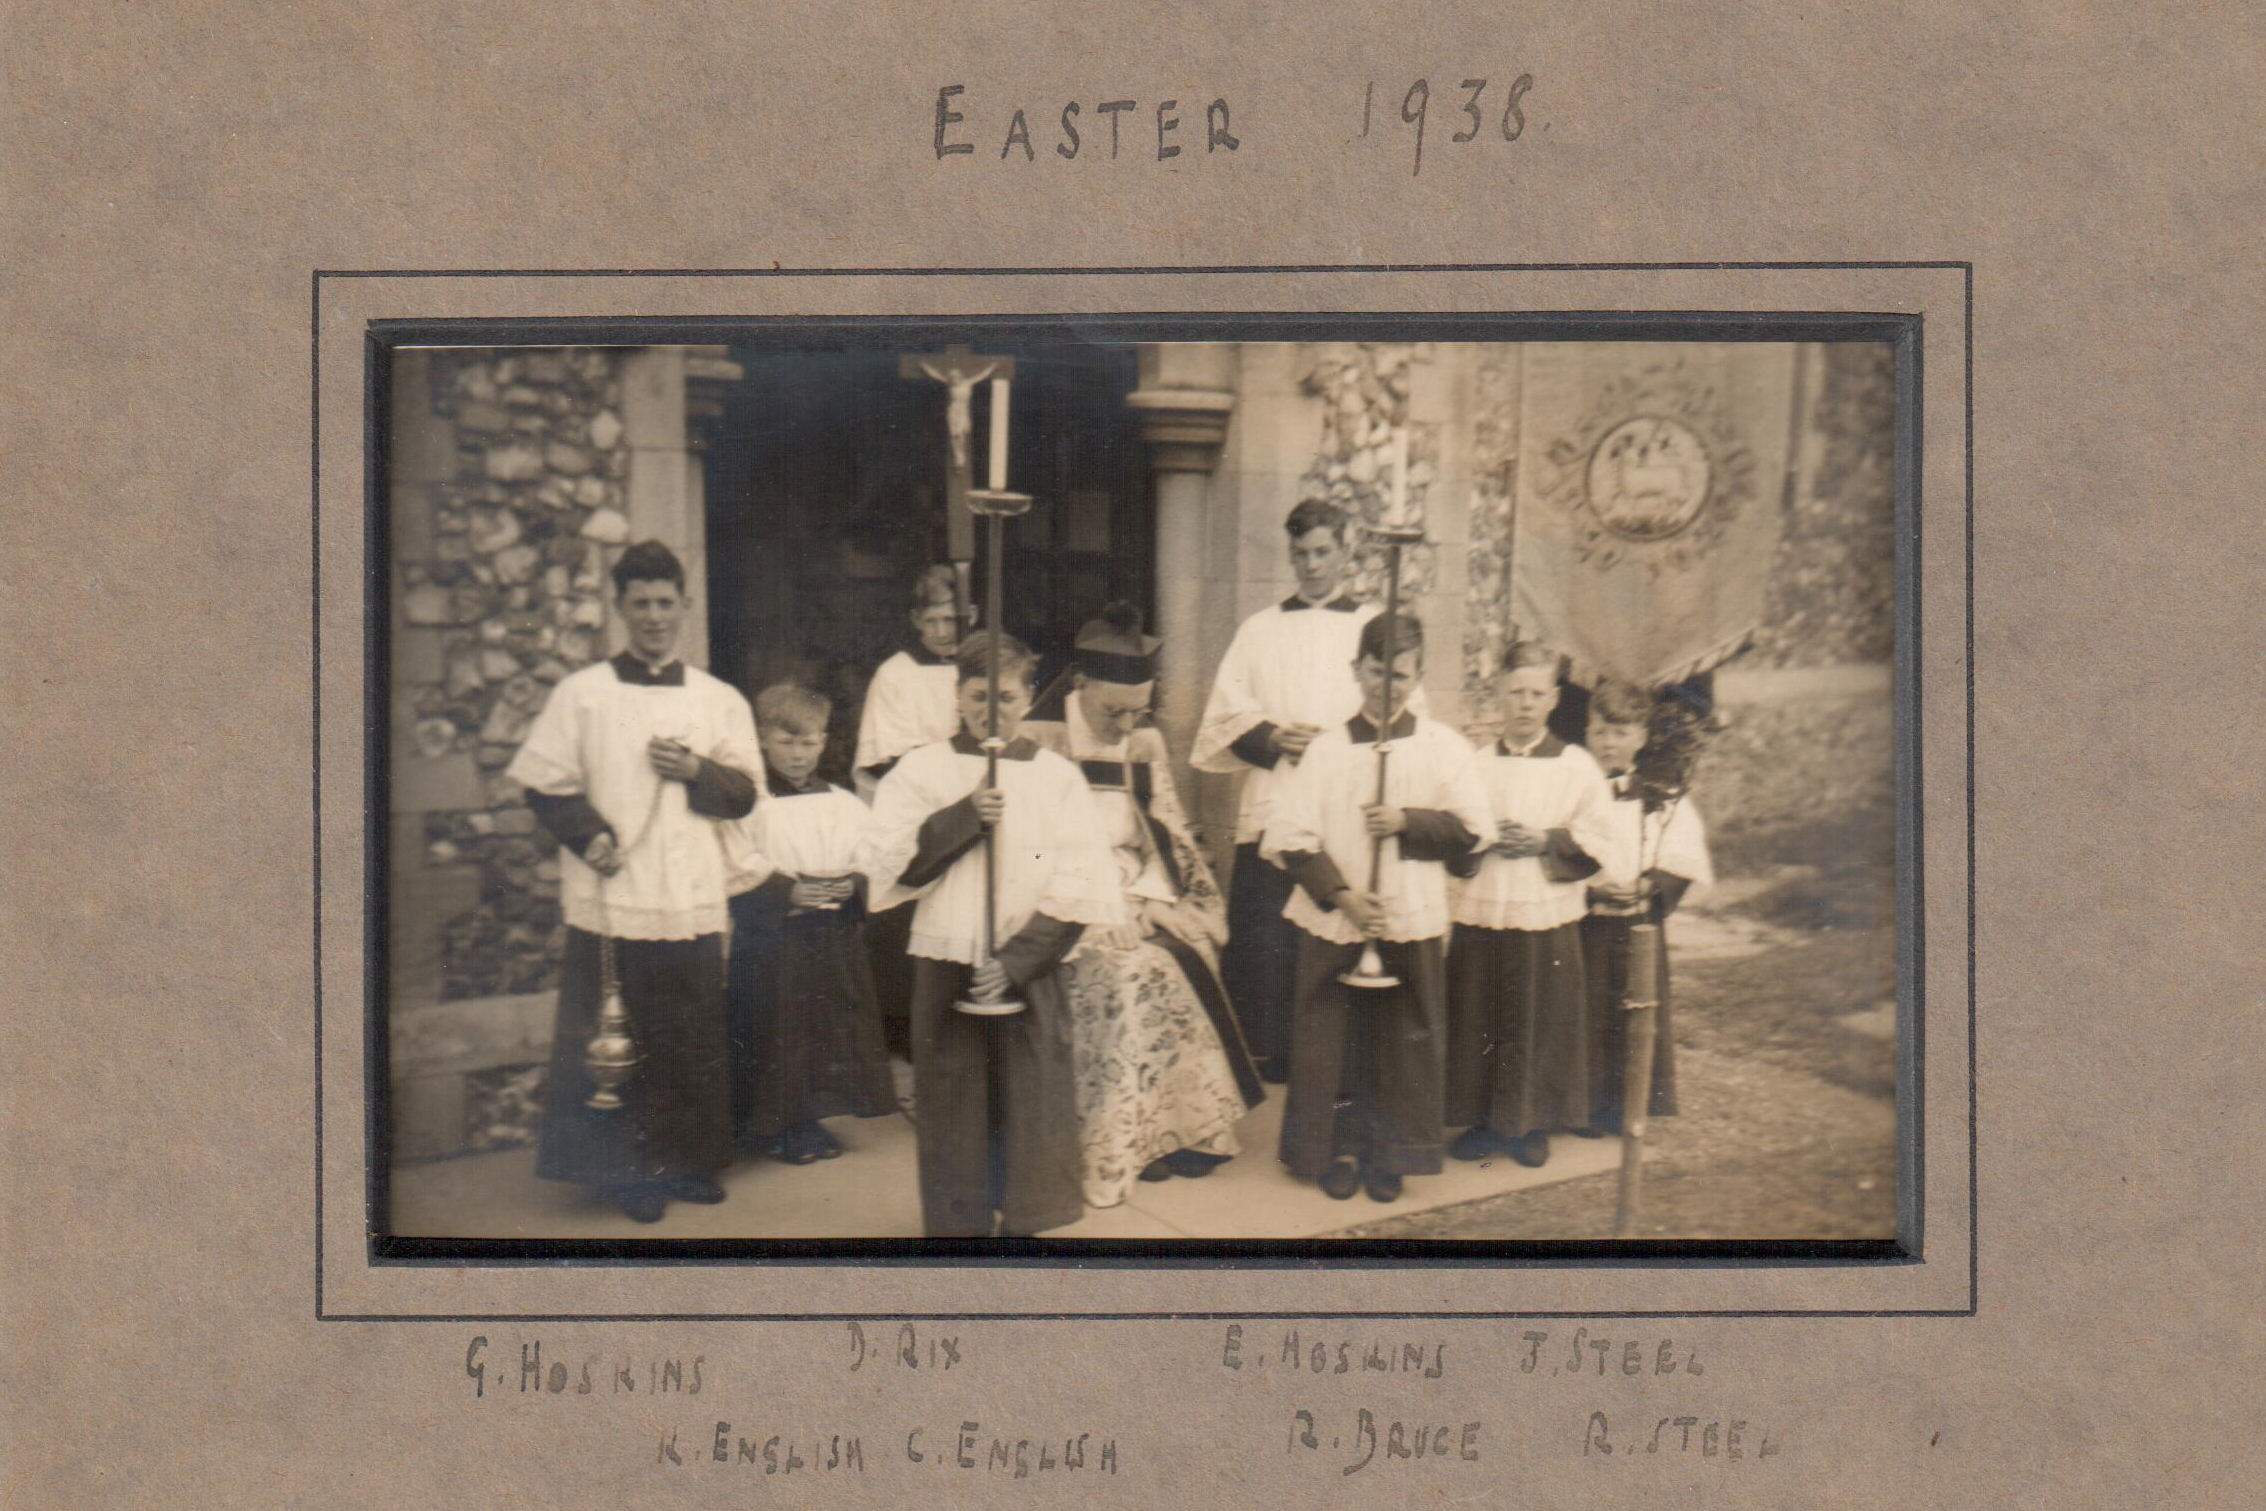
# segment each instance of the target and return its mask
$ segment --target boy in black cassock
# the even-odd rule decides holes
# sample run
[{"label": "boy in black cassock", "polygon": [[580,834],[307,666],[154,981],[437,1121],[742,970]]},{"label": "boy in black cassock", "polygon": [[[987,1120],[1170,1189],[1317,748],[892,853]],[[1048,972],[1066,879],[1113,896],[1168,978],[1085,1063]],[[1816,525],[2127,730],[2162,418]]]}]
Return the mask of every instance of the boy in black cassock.
[{"label": "boy in black cassock", "polygon": [[1453,889],[1455,930],[1448,958],[1450,1039],[1447,1120],[1467,1127],[1450,1148],[1456,1159],[1478,1160],[1498,1151],[1531,1168],[1547,1162],[1550,1129],[1581,1130],[1591,1122],[1584,962],[1579,926],[1586,910],[1585,879],[1626,882],[1609,813],[1613,801],[1605,777],[1588,751],[1559,741],[1546,726],[1560,696],[1561,658],[1547,646],[1523,640],[1506,649],[1497,683],[1503,714],[1502,736],[1478,758],[1497,826],[1478,874]]},{"label": "boy in black cassock", "polygon": [[1592,693],[1585,741],[1609,777],[1615,797],[1610,809],[1633,885],[1591,884],[1588,913],[1582,924],[1583,949],[1588,963],[1591,1136],[1621,1132],[1626,1064],[1626,993],[1632,925],[1648,920],[1661,925],[1657,947],[1658,1007],[1652,1082],[1647,1117],[1657,1118],[1676,1114],[1666,920],[1691,888],[1712,886],[1713,874],[1702,821],[1689,793],[1656,807],[1638,791],[1634,768],[1647,740],[1655,700],[1649,692],[1628,684],[1601,683]]},{"label": "boy in black cassock", "polygon": [[[963,645],[959,659],[961,733],[906,753],[880,782],[860,867],[892,898],[918,896],[912,925],[915,1106],[924,1231],[931,1236],[1025,1236],[1076,1221],[1083,1211],[1072,1036],[1060,967],[1087,927],[1116,928],[1124,916],[1114,857],[1085,779],[1075,764],[1017,732],[1031,701],[1033,657],[1021,644],[1000,635],[998,785],[987,787],[984,742],[993,722],[984,638]],[[1023,1001],[1023,1011],[999,1017],[964,1014],[957,1002],[1003,991]],[[995,844],[996,950],[985,950],[986,836]]]},{"label": "boy in black cassock", "polygon": [[733,931],[729,953],[727,1011],[735,1135],[739,1142],[797,1166],[840,1155],[842,1145],[818,1120],[838,1115],[877,1116],[897,1110],[875,991],[861,935],[867,888],[852,866],[870,825],[870,811],[854,794],[817,777],[832,703],[822,693],[783,683],[760,693],[754,710],[765,766],[765,794],[752,814],[726,828]]},{"label": "boy in black cassock", "polygon": [[[1372,618],[1360,631],[1354,670],[1364,699],[1360,713],[1316,735],[1276,794],[1261,850],[1297,884],[1284,913],[1301,931],[1280,1156],[1291,1171],[1341,1201],[1363,1187],[1379,1203],[1398,1199],[1406,1175],[1437,1173],[1442,1167],[1447,1027],[1442,940],[1449,926],[1446,872],[1471,869],[1494,826],[1472,750],[1456,730],[1405,710],[1423,667],[1422,623],[1405,614]],[[1338,979],[1359,958],[1365,940],[1377,940],[1384,967],[1400,984],[1384,990],[1354,988]],[[1385,796],[1378,801],[1377,746],[1389,689],[1393,716]],[[1371,885],[1372,847],[1384,840],[1377,878]]]}]

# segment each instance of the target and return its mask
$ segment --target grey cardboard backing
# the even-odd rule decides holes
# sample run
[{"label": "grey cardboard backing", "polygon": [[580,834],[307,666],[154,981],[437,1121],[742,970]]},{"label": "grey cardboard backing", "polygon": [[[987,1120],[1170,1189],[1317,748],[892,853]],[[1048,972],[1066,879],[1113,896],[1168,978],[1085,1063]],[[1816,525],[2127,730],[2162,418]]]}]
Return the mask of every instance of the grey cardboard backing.
[{"label": "grey cardboard backing", "polygon": [[[11,1506],[981,1504],[2242,1507],[2259,1481],[2257,967],[2258,374],[2256,25],[2237,10],[2161,18],[2117,6],[1595,7],[1525,15],[1420,7],[656,9],[557,0],[545,7],[12,12],[0,322],[5,748],[0,1280],[0,1500]],[[828,1267],[368,1265],[362,1239],[362,332],[388,317],[1473,310],[1919,311],[1926,322],[1918,681],[1925,901],[1925,1254],[1904,1267]]]}]

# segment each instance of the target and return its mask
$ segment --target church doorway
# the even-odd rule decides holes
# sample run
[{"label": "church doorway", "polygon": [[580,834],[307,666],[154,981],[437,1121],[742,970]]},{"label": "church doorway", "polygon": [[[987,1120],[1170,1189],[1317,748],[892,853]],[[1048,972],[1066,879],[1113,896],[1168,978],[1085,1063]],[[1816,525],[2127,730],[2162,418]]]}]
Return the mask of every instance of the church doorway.
[{"label": "church doorway", "polygon": [[[844,783],[866,681],[877,665],[905,643],[909,587],[923,564],[948,559],[946,389],[900,375],[900,350],[824,350],[734,347],[730,356],[743,373],[702,426],[711,669],[750,696],[778,680],[797,680],[832,695],[836,708],[824,772]],[[1042,680],[1061,666],[1078,626],[1112,599],[1127,599],[1154,620],[1154,513],[1149,470],[1128,398],[1138,381],[1135,347],[1087,343],[998,348],[977,342],[979,352],[1015,358],[1008,470],[1011,487],[1036,497],[1032,511],[1007,525],[1004,627],[1042,654]],[[977,468],[981,471],[983,399],[978,397]]]}]

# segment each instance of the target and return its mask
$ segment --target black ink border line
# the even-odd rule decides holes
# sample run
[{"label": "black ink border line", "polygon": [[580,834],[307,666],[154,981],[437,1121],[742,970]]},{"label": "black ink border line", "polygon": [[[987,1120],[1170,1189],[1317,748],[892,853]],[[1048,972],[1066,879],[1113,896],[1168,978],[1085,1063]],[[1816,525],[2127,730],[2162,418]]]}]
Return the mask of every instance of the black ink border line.
[{"label": "black ink border line", "polygon": [[[1976,1317],[1980,1300],[1977,913],[1974,447],[1974,264],[1969,260],[1858,260],[1505,263],[1234,264],[1165,266],[768,268],[313,269],[310,284],[311,685],[314,1058],[314,1267],[316,1320],[350,1322],[838,1322],[850,1320],[1007,1321],[1343,1320],[1662,1319]],[[1968,1299],[1964,1308],[1594,1310],[1377,1312],[1245,1311],[922,1313],[497,1313],[475,1314],[331,1313],[324,1310],[323,1184],[324,1180],[321,701],[321,292],[327,279],[1046,277],[1561,272],[1956,271],[1962,274],[1964,394],[1963,473],[1964,626],[1969,1166]],[[1237,319],[1237,311],[1218,311],[1215,318]],[[1138,318],[1145,312],[1108,312]]]}]

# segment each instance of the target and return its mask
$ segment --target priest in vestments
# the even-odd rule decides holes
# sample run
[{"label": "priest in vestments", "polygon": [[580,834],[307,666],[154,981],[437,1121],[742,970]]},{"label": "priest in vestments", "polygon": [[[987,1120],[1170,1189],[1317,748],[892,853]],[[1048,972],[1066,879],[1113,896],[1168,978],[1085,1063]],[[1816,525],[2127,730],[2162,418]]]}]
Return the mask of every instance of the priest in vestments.
[{"label": "priest in vestments", "polygon": [[[727,908],[721,823],[750,813],[756,801],[757,740],[748,704],[732,687],[674,657],[688,598],[682,565],[666,546],[647,541],[626,550],[612,572],[629,649],[562,678],[505,771],[524,786],[539,822],[561,844],[561,898],[567,936],[537,1165],[538,1176],[591,1188],[638,1222],[657,1222],[671,1199],[713,1204],[725,1196],[717,1178],[732,1158],[723,1001]],[[599,1020],[604,939],[609,939],[638,1058],[614,1109],[592,1109],[583,1055]]]},{"label": "priest in vestments", "polygon": [[[904,755],[881,782],[859,868],[890,895],[918,897],[911,930],[914,1093],[924,1231],[931,1236],[1025,1236],[1075,1221],[1083,1210],[1071,1023],[1060,967],[1088,927],[1113,928],[1124,918],[1115,867],[1090,791],[1077,766],[1018,733],[1031,701],[1033,660],[1028,650],[1002,634],[997,728],[1004,741],[995,787],[986,787],[987,761],[982,746],[992,715],[984,640],[963,644],[958,664],[960,733]],[[1020,1013],[992,1018],[961,1013],[956,1001],[1003,988],[1027,1004]],[[996,952],[986,955],[984,933],[987,833],[996,851]]]},{"label": "priest in vestments", "polygon": [[[1294,884],[1261,850],[1276,793],[1316,734],[1342,725],[1362,707],[1353,667],[1361,630],[1380,611],[1342,591],[1352,563],[1349,516],[1330,504],[1309,499],[1292,510],[1285,525],[1297,592],[1244,620],[1222,661],[1194,743],[1191,763],[1198,771],[1242,775],[1228,916],[1229,939],[1220,961],[1224,983],[1265,1080],[1287,1079],[1292,1005],[1297,992],[1298,928],[1284,917]],[[1426,706],[1419,691],[1411,710],[1421,716]]]},{"label": "priest in vestments", "polygon": [[1122,1203],[1135,1181],[1204,1176],[1239,1151],[1234,1127],[1265,1093],[1217,974],[1216,952],[1226,936],[1225,903],[1186,823],[1161,735],[1145,723],[1154,695],[1158,639],[1143,634],[1137,609],[1114,603],[1077,635],[1071,671],[1021,726],[1036,743],[1077,763],[1092,790],[1124,893],[1126,922],[1113,928],[1088,929],[1063,973],[1071,1010],[1086,1205],[1103,1209]]}]

